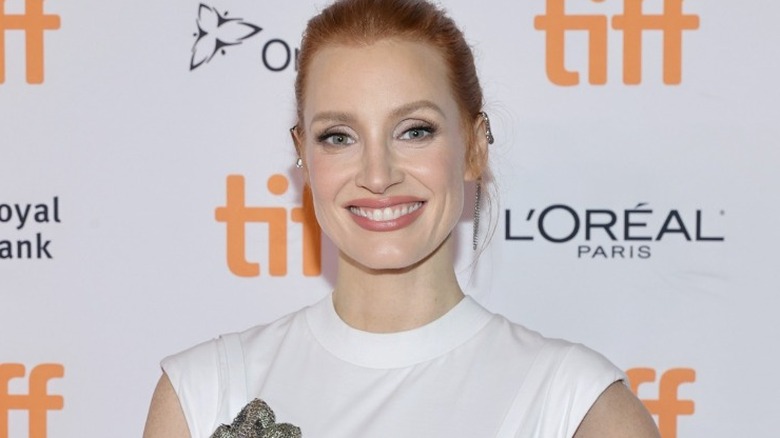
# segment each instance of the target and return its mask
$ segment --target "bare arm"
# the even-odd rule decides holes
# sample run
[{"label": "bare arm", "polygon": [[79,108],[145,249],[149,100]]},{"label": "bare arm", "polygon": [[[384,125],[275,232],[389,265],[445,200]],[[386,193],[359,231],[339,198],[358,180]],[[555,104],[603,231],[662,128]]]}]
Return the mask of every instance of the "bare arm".
[{"label": "bare arm", "polygon": [[163,374],[159,380],[153,395],[144,431],[143,438],[191,438],[184,414],[174,389],[167,375]]},{"label": "bare arm", "polygon": [[652,418],[639,399],[621,382],[615,382],[604,391],[586,415],[576,432],[573,438],[661,438]]}]

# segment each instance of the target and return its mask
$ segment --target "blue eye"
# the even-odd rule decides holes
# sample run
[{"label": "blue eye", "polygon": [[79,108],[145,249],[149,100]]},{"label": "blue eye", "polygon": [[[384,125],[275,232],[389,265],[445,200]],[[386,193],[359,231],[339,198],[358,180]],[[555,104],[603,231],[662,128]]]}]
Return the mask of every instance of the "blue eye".
[{"label": "blue eye", "polygon": [[405,132],[401,134],[400,139],[405,140],[421,140],[433,135],[435,130],[430,127],[424,127],[414,127],[405,131]]},{"label": "blue eye", "polygon": [[348,135],[343,133],[327,133],[318,137],[318,141],[321,143],[325,143],[329,145],[338,146],[344,146],[353,144],[354,140]]}]

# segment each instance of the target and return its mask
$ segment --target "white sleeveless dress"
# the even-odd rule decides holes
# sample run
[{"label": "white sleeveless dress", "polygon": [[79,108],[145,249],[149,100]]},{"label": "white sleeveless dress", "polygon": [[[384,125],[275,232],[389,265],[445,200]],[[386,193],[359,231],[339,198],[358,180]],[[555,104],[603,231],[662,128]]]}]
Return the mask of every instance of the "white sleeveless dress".
[{"label": "white sleeveless dress", "polygon": [[264,326],[255,327],[238,334],[225,335],[165,359],[161,362],[177,393],[193,438],[208,438],[220,424],[230,424],[241,408],[254,398],[261,398],[275,411],[277,421],[300,426],[304,438],[493,437],[570,438],[599,395],[613,382],[626,379],[622,372],[601,355],[581,345],[542,336],[489,312],[468,296],[441,318],[415,330],[389,334],[366,333],[347,326],[336,314],[330,295],[317,303]]}]

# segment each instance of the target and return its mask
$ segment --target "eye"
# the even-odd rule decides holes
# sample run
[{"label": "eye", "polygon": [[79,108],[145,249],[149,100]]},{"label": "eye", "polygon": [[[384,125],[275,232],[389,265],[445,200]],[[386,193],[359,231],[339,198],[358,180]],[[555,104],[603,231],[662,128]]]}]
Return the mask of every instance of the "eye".
[{"label": "eye", "polygon": [[335,132],[333,133],[325,133],[319,136],[318,139],[319,142],[334,146],[344,146],[353,144],[355,141],[346,133]]},{"label": "eye", "polygon": [[434,134],[435,130],[434,128],[426,126],[420,126],[416,127],[413,127],[403,132],[400,137],[401,140],[410,140],[415,141],[424,139]]}]

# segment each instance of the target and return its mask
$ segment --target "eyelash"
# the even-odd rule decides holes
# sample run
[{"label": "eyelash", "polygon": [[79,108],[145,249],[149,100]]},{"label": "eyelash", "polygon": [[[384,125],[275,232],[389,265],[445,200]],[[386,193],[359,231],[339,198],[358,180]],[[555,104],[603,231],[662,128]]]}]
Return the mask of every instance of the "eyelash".
[{"label": "eyelash", "polygon": [[323,144],[329,146],[341,146],[346,145],[352,143],[335,143],[328,141],[334,137],[340,136],[344,137],[349,140],[351,140],[350,135],[345,132],[339,131],[334,131],[332,132],[326,132],[317,136],[318,143]]},{"label": "eyelash", "polygon": [[433,124],[418,124],[404,130],[401,134],[401,138],[412,132],[417,131],[421,131],[425,134],[421,137],[403,139],[409,141],[422,141],[428,139],[428,140],[435,135],[438,130],[437,126]]},{"label": "eyelash", "polygon": [[[334,147],[348,145],[355,142],[348,133],[338,130],[337,131],[325,132],[317,136],[317,142],[324,145]],[[428,124],[421,123],[412,126],[402,132],[400,138],[413,131],[422,131],[427,135],[417,138],[408,138],[407,141],[420,141],[433,136],[438,132],[438,126],[432,123]],[[342,143],[335,143],[331,141],[332,138],[341,136],[345,138],[346,142]]]}]

